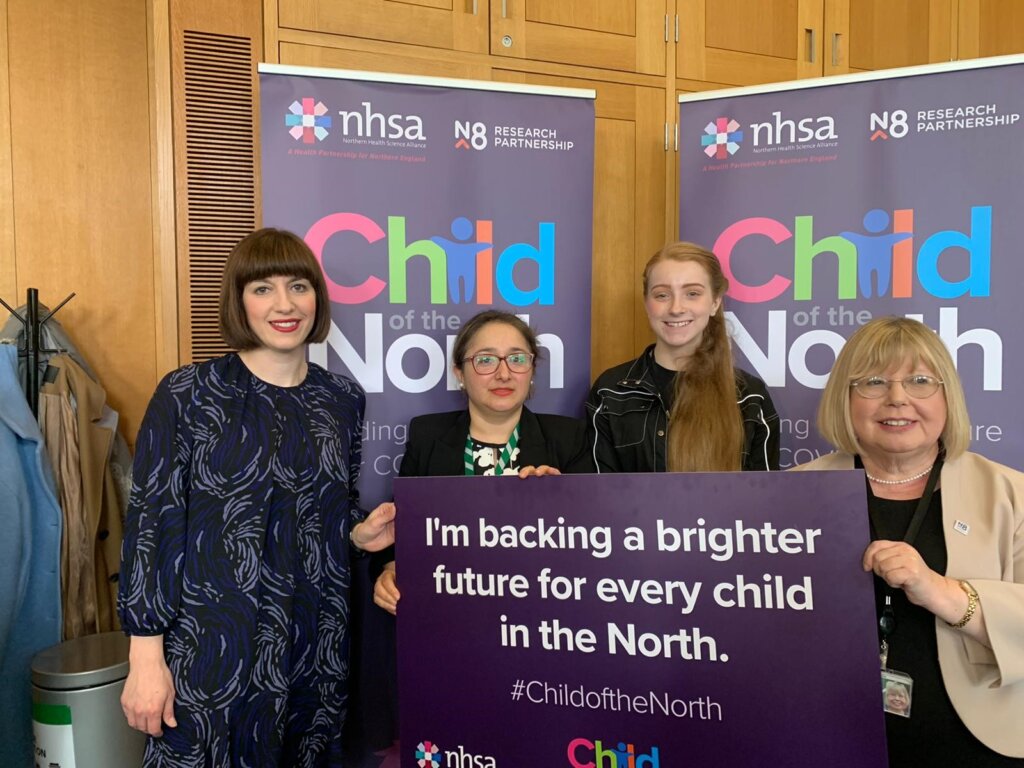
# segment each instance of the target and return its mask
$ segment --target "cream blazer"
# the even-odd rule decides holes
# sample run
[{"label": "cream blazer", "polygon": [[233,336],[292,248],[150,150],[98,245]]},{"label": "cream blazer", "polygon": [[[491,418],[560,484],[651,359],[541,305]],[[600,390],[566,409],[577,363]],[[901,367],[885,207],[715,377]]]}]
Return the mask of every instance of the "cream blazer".
[{"label": "cream blazer", "polygon": [[[971,732],[990,749],[1007,756],[1024,758],[1024,474],[973,453],[968,453],[944,464],[941,475],[943,531],[948,557],[946,577],[968,580],[978,592],[991,642],[991,649],[961,634],[937,617],[935,622],[940,666],[945,687],[958,715]],[[852,455],[833,453],[794,468],[798,470],[830,470],[855,468]]]}]

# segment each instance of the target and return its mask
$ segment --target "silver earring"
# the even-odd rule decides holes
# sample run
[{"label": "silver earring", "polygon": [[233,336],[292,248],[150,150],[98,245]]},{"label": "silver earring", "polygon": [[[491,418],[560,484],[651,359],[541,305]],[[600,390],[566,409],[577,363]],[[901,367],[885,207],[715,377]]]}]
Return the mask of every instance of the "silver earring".
[{"label": "silver earring", "polygon": [[459,382],[458,386],[460,390],[464,390],[465,389],[465,385],[463,381],[459,381]]}]

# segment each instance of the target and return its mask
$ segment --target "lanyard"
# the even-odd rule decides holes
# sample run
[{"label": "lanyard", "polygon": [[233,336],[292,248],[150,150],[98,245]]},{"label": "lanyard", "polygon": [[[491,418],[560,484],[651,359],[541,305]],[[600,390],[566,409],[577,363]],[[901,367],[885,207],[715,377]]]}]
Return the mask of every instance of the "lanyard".
[{"label": "lanyard", "polygon": [[[512,452],[516,449],[519,439],[519,426],[518,422],[508,441],[501,450],[495,466],[495,476],[503,475],[505,469],[510,465]],[[464,475],[471,476],[476,475],[473,453],[474,443],[472,437],[467,433],[464,454]]]},{"label": "lanyard", "polygon": [[[902,541],[912,546],[915,541],[926,516],[941,472],[944,456],[941,451],[928,477],[925,489],[917,505]],[[884,598],[885,602],[882,614],[879,620],[879,632],[882,637],[880,651],[883,669],[886,665],[889,645],[888,640],[896,631],[896,619],[892,604],[893,589],[886,583]],[[869,503],[869,522],[872,539],[877,540],[879,536],[875,513]],[[855,456],[855,468],[863,468],[863,464],[859,456]],[[873,497],[869,482],[866,478],[869,499]]]}]

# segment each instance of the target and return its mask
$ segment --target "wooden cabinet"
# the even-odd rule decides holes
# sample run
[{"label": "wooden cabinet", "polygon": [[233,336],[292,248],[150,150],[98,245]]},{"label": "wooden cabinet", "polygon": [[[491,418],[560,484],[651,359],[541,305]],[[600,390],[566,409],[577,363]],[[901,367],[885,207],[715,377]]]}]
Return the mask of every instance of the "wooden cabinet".
[{"label": "wooden cabinet", "polygon": [[277,20],[268,19],[266,25],[275,29],[289,29],[340,35],[458,51],[486,53],[488,44],[488,0],[281,0],[266,3],[268,17],[277,8]]},{"label": "wooden cabinet", "polygon": [[958,58],[962,59],[1024,53],[1024,3],[1019,0],[960,0],[958,19]]},{"label": "wooden cabinet", "polygon": [[677,46],[677,78],[731,85],[749,85],[951,60],[955,49],[954,24],[957,0],[759,0],[677,0],[679,35]]},{"label": "wooden cabinet", "polygon": [[321,33],[457,51],[646,74],[665,75],[668,20],[666,0],[344,0],[278,0],[265,0],[267,14],[278,16],[273,31],[290,30]]},{"label": "wooden cabinet", "polygon": [[490,0],[491,26],[490,51],[492,55],[645,74],[664,75],[668,18],[665,0]]},{"label": "wooden cabinet", "polygon": [[822,0],[677,0],[678,41],[676,45],[677,78],[729,85],[749,85],[822,75],[821,53],[824,11]]},{"label": "wooden cabinet", "polygon": [[949,61],[956,58],[955,19],[958,0],[832,0],[826,3],[823,74],[827,75],[893,68]]}]

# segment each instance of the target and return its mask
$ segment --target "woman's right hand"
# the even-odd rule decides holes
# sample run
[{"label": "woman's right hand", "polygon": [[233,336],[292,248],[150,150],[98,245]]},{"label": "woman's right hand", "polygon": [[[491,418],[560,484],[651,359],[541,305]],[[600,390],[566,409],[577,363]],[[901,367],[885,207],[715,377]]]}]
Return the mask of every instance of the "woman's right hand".
[{"label": "woman's right hand", "polygon": [[163,736],[163,723],[170,727],[177,727],[173,707],[175,696],[174,685],[170,671],[164,659],[162,635],[154,636],[132,636],[130,641],[129,662],[129,671],[121,697],[121,704],[129,726],[155,737]]},{"label": "woman's right hand", "polygon": [[375,583],[373,596],[375,604],[391,614],[396,616],[397,603],[401,597],[396,582],[395,561],[389,561]]}]

